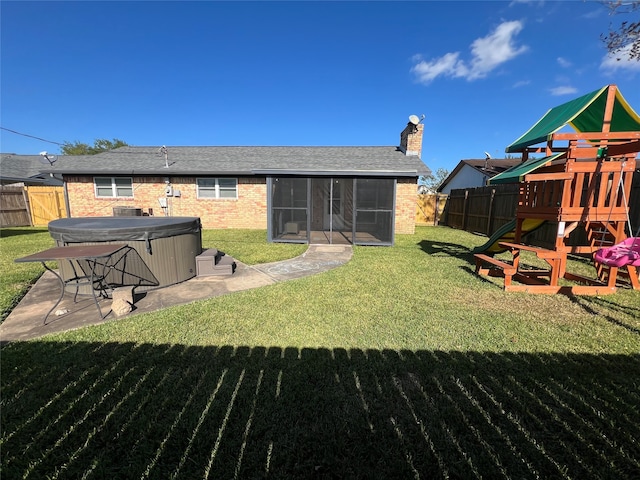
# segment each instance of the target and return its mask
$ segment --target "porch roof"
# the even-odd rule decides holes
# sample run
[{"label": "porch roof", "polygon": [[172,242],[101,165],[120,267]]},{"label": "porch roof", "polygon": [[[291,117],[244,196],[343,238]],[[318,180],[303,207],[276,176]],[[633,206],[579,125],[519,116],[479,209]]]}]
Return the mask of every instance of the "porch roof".
[{"label": "porch roof", "polygon": [[413,177],[431,174],[430,170],[418,156],[407,156],[396,147],[272,147],[268,146],[246,147],[205,146],[199,147],[166,147],[167,157],[156,147],[136,147],[128,146],[91,156],[70,156],[58,157],[58,161],[51,167],[43,167],[42,171],[70,175],[131,175],[188,176],[199,175],[222,176],[295,175],[322,176],[327,175]]}]

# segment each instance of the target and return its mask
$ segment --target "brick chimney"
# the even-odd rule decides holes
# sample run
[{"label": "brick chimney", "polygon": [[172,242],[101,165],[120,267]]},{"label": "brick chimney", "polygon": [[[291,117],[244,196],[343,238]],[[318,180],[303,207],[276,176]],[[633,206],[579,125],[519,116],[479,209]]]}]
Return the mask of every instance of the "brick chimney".
[{"label": "brick chimney", "polygon": [[[400,135],[400,150],[408,156],[416,156],[421,157],[422,144],[422,140],[424,128],[424,124],[420,123],[414,123],[410,121]],[[414,117],[413,120],[417,119],[417,117],[412,115],[410,118]]]}]

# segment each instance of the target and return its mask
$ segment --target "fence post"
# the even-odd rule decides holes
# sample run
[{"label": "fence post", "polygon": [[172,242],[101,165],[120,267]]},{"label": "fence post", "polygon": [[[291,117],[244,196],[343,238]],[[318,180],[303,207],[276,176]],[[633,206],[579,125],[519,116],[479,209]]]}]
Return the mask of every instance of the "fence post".
[{"label": "fence post", "polygon": [[466,231],[467,223],[467,205],[469,193],[469,189],[465,189],[465,194],[463,206],[462,225],[462,230]]},{"label": "fence post", "polygon": [[486,234],[487,236],[491,236],[492,231],[493,215],[493,208],[495,193],[495,189],[491,189],[490,201],[489,202],[488,214],[486,230]]},{"label": "fence post", "polygon": [[25,206],[30,225],[28,226],[33,226],[34,224],[33,214],[29,200],[27,190],[27,186],[23,185],[22,190],[22,194],[25,204]]}]

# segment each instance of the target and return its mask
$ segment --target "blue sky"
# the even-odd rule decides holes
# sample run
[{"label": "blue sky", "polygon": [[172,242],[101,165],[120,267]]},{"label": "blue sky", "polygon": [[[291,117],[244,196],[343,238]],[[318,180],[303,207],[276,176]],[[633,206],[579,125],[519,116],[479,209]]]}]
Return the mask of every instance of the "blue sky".
[{"label": "blue sky", "polygon": [[398,145],[400,132],[412,114],[426,116],[422,160],[432,169],[453,169],[460,159],[504,156],[504,148],[521,135],[550,108],[614,82],[634,109],[640,111],[640,62],[610,61],[600,36],[622,20],[633,20],[632,15],[612,16],[598,1],[557,1],[267,2],[161,2],[143,1],[13,2],[1,1],[1,46],[0,151],[22,154],[60,153],[56,143],[118,138],[136,146],[187,145],[364,145]]}]

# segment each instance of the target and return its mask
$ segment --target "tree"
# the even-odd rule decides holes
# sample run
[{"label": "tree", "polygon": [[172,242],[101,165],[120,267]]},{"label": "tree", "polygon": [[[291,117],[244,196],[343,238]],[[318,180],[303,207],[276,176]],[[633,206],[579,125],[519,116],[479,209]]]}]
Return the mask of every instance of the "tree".
[{"label": "tree", "polygon": [[65,141],[61,147],[61,151],[63,155],[93,155],[124,146],[128,146],[128,144],[121,140],[114,138],[113,140],[99,139],[94,140],[93,146],[78,141],[72,142]]},{"label": "tree", "polygon": [[450,172],[446,169],[442,168],[438,168],[435,174],[431,174],[427,176],[421,176],[418,183],[427,187],[428,192],[435,193],[440,186],[448,176]]},{"label": "tree", "polygon": [[[617,28],[610,28],[608,35],[601,35],[601,39],[605,42],[608,52],[614,55],[619,54],[624,54],[630,60],[635,60],[640,62],[640,21],[622,21]],[[614,1],[605,1],[601,2],[610,10],[610,15],[623,14],[627,14],[635,12],[640,12],[640,1],[628,1],[616,0]],[[618,56],[617,60],[622,59]]]}]

